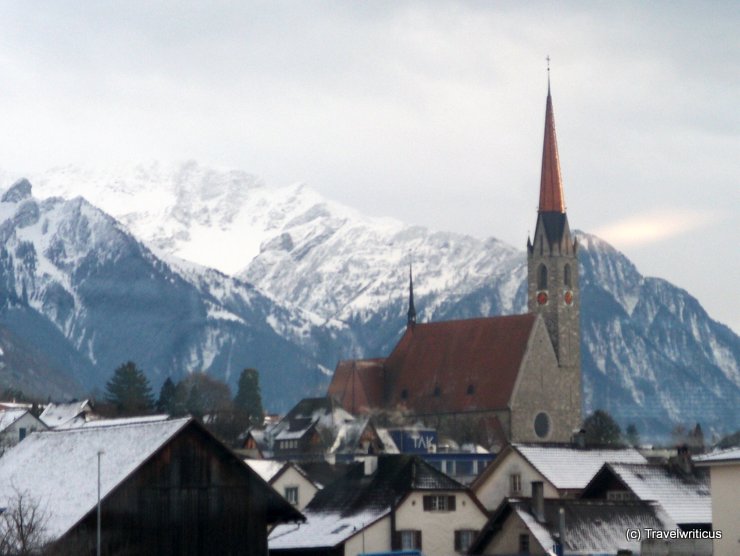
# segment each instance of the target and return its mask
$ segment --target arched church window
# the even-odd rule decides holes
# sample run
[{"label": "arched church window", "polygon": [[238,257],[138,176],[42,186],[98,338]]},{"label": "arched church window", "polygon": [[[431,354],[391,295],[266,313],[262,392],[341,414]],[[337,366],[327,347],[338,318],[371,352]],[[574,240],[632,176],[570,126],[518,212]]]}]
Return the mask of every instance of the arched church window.
[{"label": "arched church window", "polygon": [[537,286],[538,290],[542,290],[547,289],[548,277],[547,267],[543,264],[540,264],[538,268],[537,275]]},{"label": "arched church window", "polygon": [[547,437],[550,432],[550,418],[545,412],[541,412],[536,415],[534,422],[534,430],[537,436],[542,439]]},{"label": "arched church window", "polygon": [[572,287],[571,268],[570,264],[566,264],[564,267],[564,285],[569,288]]}]

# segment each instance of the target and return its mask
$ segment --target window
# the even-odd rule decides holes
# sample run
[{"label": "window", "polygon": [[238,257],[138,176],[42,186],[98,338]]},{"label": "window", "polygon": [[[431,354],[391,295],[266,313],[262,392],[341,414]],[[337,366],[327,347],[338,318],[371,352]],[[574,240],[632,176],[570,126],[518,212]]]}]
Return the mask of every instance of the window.
[{"label": "window", "polygon": [[401,399],[406,400],[408,397],[408,391],[407,389],[403,389],[400,395]]},{"label": "window", "polygon": [[285,498],[291,505],[298,506],[298,486],[286,486],[284,490],[285,494]]},{"label": "window", "polygon": [[23,441],[27,434],[27,429],[23,427],[19,428],[19,441]]},{"label": "window", "polygon": [[519,534],[519,554],[524,555],[530,555],[530,549],[529,534]]},{"label": "window", "polygon": [[539,438],[545,438],[549,435],[550,429],[550,420],[547,414],[543,412],[541,412],[536,415],[534,422],[534,431]]},{"label": "window", "polygon": [[629,501],[637,499],[632,493],[628,491],[616,490],[608,490],[607,493],[607,500],[612,501]]},{"label": "window", "polygon": [[538,268],[537,275],[537,290],[543,290],[547,289],[548,277],[548,273],[547,268],[544,264],[540,264]]},{"label": "window", "polygon": [[424,511],[435,511],[439,512],[456,511],[456,499],[454,495],[427,495],[423,497],[423,507]]},{"label": "window", "polygon": [[456,530],[454,536],[454,549],[456,552],[467,553],[473,542],[478,534],[478,530]]},{"label": "window", "polygon": [[572,287],[571,268],[569,264],[564,265],[564,285],[569,288]]},{"label": "window", "polygon": [[469,384],[467,388],[467,395],[473,395],[475,391],[475,388],[473,384]]},{"label": "window", "polygon": [[440,397],[441,393],[441,389],[439,385],[435,385],[433,393],[434,397]]},{"label": "window", "polygon": [[420,550],[422,547],[422,532],[419,530],[398,530],[395,535],[393,549],[410,550],[416,549]]},{"label": "window", "polygon": [[522,493],[521,484],[522,484],[521,479],[521,475],[517,473],[510,475],[510,491],[511,495],[519,495]]}]

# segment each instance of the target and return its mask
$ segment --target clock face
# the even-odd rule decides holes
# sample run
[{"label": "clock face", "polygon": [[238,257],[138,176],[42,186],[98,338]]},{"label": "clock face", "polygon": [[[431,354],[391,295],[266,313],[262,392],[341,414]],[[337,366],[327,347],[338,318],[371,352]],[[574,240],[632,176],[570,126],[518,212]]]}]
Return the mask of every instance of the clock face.
[{"label": "clock face", "polygon": [[537,293],[536,299],[538,304],[540,305],[544,305],[546,304],[548,300],[548,296],[546,292],[542,291]]},{"label": "clock face", "polygon": [[568,305],[572,305],[573,301],[573,292],[567,289],[564,295],[564,300],[567,306]]}]

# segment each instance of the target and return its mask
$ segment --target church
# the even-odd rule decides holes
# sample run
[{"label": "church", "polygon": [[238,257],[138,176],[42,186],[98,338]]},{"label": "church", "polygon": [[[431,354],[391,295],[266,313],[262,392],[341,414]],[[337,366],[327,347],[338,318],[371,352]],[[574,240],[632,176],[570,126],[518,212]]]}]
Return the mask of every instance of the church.
[{"label": "church", "polygon": [[492,443],[521,442],[568,442],[581,424],[580,307],[577,243],[571,234],[566,213],[550,87],[548,81],[538,214],[534,237],[527,242],[528,272],[528,314],[421,323],[417,323],[413,295],[413,282],[410,274],[408,319],[405,333],[390,354],[384,358],[339,361],[327,393],[352,414],[367,413],[379,410],[401,410],[420,420],[449,419],[466,419],[475,426],[487,431]]}]

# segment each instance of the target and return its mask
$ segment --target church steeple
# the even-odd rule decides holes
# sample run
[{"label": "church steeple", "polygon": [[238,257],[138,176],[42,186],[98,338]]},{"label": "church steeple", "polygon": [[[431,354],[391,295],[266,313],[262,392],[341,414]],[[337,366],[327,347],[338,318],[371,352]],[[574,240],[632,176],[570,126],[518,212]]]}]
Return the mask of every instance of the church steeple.
[{"label": "church steeple", "polygon": [[546,103],[545,128],[544,134],[540,189],[539,212],[552,212],[565,213],[565,207],[560,166],[558,152],[552,101],[549,82],[549,72],[548,75],[548,91]]},{"label": "church steeple", "polygon": [[409,267],[409,307],[407,315],[407,327],[413,327],[416,323],[416,312],[414,302],[413,285],[412,266],[410,262]]},{"label": "church steeple", "polygon": [[542,315],[549,332],[555,352],[561,367],[580,368],[580,349],[579,326],[580,304],[578,278],[577,244],[570,231],[564,200],[562,179],[559,160],[548,68],[548,91],[546,105],[539,206],[534,238],[527,242],[528,258],[528,306],[530,311]]}]

